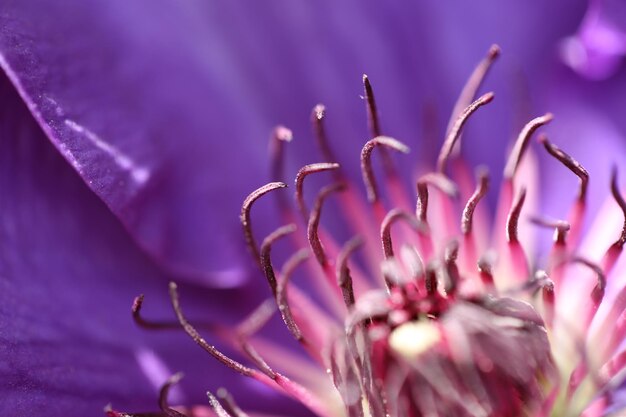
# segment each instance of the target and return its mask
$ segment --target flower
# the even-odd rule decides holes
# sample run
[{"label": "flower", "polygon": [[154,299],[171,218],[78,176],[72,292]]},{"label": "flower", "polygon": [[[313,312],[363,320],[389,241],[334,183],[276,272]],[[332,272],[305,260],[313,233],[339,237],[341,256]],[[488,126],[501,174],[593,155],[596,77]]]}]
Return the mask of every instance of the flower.
[{"label": "flower", "polygon": [[[324,3],[306,13],[289,2],[247,6],[181,2],[55,2],[8,2],[0,13],[0,62],[12,83],[3,80],[2,188],[1,319],[3,359],[1,412],[10,415],[92,415],[108,401],[122,408],[145,409],[152,404],[156,390],[171,370],[186,369],[187,376],[172,398],[173,402],[201,402],[208,373],[219,374],[223,384],[232,388],[237,383],[188,344],[168,334],[145,335],[128,323],[126,302],[139,292],[146,292],[148,315],[169,308],[160,288],[174,276],[185,294],[186,309],[227,321],[245,313],[258,297],[256,289],[211,292],[205,286],[232,286],[254,277],[250,285],[262,285],[244,259],[235,213],[239,201],[267,169],[262,153],[267,143],[258,137],[278,121],[293,122],[299,162],[306,162],[304,114],[320,99],[342,119],[330,119],[333,137],[365,138],[356,85],[358,72],[367,71],[377,82],[384,123],[397,138],[418,137],[420,125],[414,114],[429,97],[440,114],[448,110],[470,64],[490,41],[499,40],[528,76],[537,107],[554,109],[562,122],[561,107],[542,103],[564,92],[550,87],[565,82],[570,95],[580,91],[575,76],[553,78],[553,43],[575,30],[585,5],[569,3],[565,17],[557,4],[536,12],[530,4],[501,7],[420,5],[408,11],[389,6],[377,11],[355,3],[330,8]],[[617,107],[599,100],[619,96],[620,83],[603,83],[604,97],[567,99],[576,113],[557,126],[585,126],[590,138],[602,127],[598,149],[618,154],[620,134],[618,116],[588,119]],[[489,123],[471,126],[467,135],[477,146],[463,149],[473,163],[493,158],[485,153],[482,130],[504,138],[492,152],[498,162],[510,130],[512,111],[498,103],[523,102],[503,100],[494,103]],[[283,403],[258,400],[268,393],[242,385],[247,397],[238,401],[268,410],[281,408]],[[506,92],[512,65],[490,81],[496,91]],[[334,147],[342,161],[354,161],[352,144]],[[592,153],[574,152],[592,169]],[[604,186],[601,170],[592,170],[595,182]]]},{"label": "flower", "polygon": [[[361,170],[370,208],[359,198],[357,188],[335,161],[324,127],[325,107],[315,106],[311,118],[325,162],[306,165],[298,171],[295,182],[295,207],[280,199],[278,216],[289,222],[268,235],[259,247],[252,226],[252,207],[261,197],[286,187],[284,182],[271,182],[252,192],[242,204],[241,219],[248,248],[265,275],[273,296],[233,330],[216,329],[212,332],[247,355],[254,368],[233,360],[206,341],[182,311],[177,284],[170,282],[170,298],[179,324],[198,345],[229,368],[295,398],[319,416],[365,415],[376,416],[591,416],[626,408],[612,399],[625,364],[620,347],[626,336],[624,289],[613,300],[605,300],[606,287],[626,242],[626,203],[617,185],[617,167],[613,171],[610,190],[619,214],[603,211],[587,234],[582,231],[590,175],[581,164],[542,135],[538,138],[548,154],[580,180],[567,222],[532,216],[534,224],[554,230],[554,240],[544,267],[527,255],[532,242],[524,241],[521,219],[529,191],[540,186],[532,160],[524,159],[534,133],[553,119],[551,114],[536,117],[524,126],[513,146],[504,169],[497,212],[478,221],[479,204],[488,192],[490,180],[486,169],[478,169],[473,191],[467,164],[455,155],[463,129],[473,114],[493,100],[493,92],[473,99],[501,49],[493,45],[470,77],[457,103],[434,170],[418,174],[416,203],[412,205],[387,152],[409,153],[408,146],[382,133],[370,78],[362,76],[371,138],[360,151]],[[277,309],[290,333],[319,365],[318,371],[300,366],[296,360],[285,359],[279,343],[261,340],[262,354],[252,339]],[[320,224],[323,207],[332,194],[342,194],[339,205],[346,223],[359,234],[341,247],[331,230]],[[278,273],[270,256],[274,244],[299,230],[305,230],[308,246],[287,259]],[[282,176],[284,145],[293,138],[290,131],[279,126],[272,141],[274,176]],[[328,171],[334,174],[333,182],[320,190],[309,208],[304,197],[304,180]],[[209,391],[209,403],[219,416],[244,416],[229,393],[220,393],[224,405]],[[327,309],[316,305],[315,295],[291,283],[295,270],[310,258],[308,279]],[[201,415],[207,407],[191,408],[184,414],[168,406],[168,390],[182,377],[178,373],[164,385],[158,402],[167,415]],[[140,314],[144,296],[139,296],[132,307],[136,321],[146,327],[164,326],[145,321]],[[371,158],[376,149],[381,155],[385,180],[377,179]],[[350,260],[361,246],[366,255],[362,265]],[[403,221],[407,226],[392,238],[392,227],[398,228]],[[110,417],[127,415],[110,409]]]}]

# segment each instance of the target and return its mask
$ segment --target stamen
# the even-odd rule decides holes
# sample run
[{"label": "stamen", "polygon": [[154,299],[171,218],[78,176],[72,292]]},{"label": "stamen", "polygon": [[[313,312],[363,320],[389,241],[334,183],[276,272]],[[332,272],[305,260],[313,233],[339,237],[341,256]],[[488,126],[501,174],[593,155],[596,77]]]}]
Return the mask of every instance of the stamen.
[{"label": "stamen", "polygon": [[561,220],[553,220],[544,218],[535,217],[530,218],[531,223],[542,227],[551,228],[555,229],[555,243],[560,245],[564,245],[568,231],[570,230],[570,225],[568,222]]},{"label": "stamen", "polygon": [[496,290],[495,285],[493,274],[493,260],[487,253],[479,259],[477,264],[480,275],[481,280],[483,284],[486,288],[488,293],[495,294]]},{"label": "stamen", "polygon": [[592,299],[595,305],[599,305],[602,300],[606,286],[606,277],[601,267],[595,263],[581,257],[575,257],[571,259],[571,262],[581,264],[591,269],[597,276],[597,283],[592,292]]},{"label": "stamen", "polygon": [[284,145],[293,139],[293,135],[291,130],[283,126],[278,126],[274,128],[270,141],[270,157],[271,181],[282,181],[284,178]]},{"label": "stamen", "polygon": [[466,235],[470,234],[472,232],[473,214],[478,203],[487,193],[489,186],[489,175],[487,169],[480,169],[477,173],[477,184],[474,192],[466,204],[462,214],[461,227],[462,233]]},{"label": "stamen", "polygon": [[444,175],[439,173],[427,173],[421,177],[418,181],[418,185],[423,184],[432,185],[440,191],[450,197],[455,198],[458,193],[457,187],[454,182]]},{"label": "stamen", "polygon": [[409,152],[409,148],[407,146],[393,138],[384,136],[377,136],[366,143],[362,149],[361,156],[361,167],[363,179],[366,188],[368,199],[371,203],[377,202],[379,199],[378,189],[371,163],[371,155],[374,148],[378,146],[382,146],[405,154]]},{"label": "stamen", "polygon": [[321,189],[317,196],[309,218],[307,233],[309,243],[318,262],[323,266],[327,265],[328,260],[319,237],[318,229],[322,211],[322,208],[326,198],[331,194],[335,192],[343,191],[347,188],[344,183],[336,183],[327,186]]},{"label": "stamen", "polygon": [[526,124],[520,133],[515,143],[505,167],[503,175],[505,179],[512,179],[516,172],[521,159],[527,148],[532,134],[540,127],[548,123],[553,119],[553,115],[551,113],[547,113],[530,121],[530,122]]},{"label": "stamen", "polygon": [[276,310],[276,304],[274,299],[270,299],[268,298],[256,308],[236,327],[236,332],[240,339],[246,339],[255,334],[266,324],[273,315]]},{"label": "stamen", "polygon": [[186,319],[180,306],[179,297],[176,283],[170,281],[169,288],[170,298],[174,311],[179,322],[185,331],[192,339],[196,343],[221,363],[245,376],[256,377],[256,371],[243,365],[236,361],[228,357],[215,348],[215,346],[208,344],[200,335],[197,331]]},{"label": "stamen", "polygon": [[209,402],[210,405],[213,410],[217,416],[218,417],[233,417],[231,414],[226,411],[217,399],[218,398],[215,398],[211,392],[207,391],[206,395],[207,395]]},{"label": "stamen", "polygon": [[295,232],[297,228],[295,224],[289,224],[279,228],[266,237],[261,245],[260,254],[260,261],[262,269],[265,275],[273,295],[276,297],[276,288],[277,286],[275,274],[271,260],[271,248],[274,243],[281,238]]},{"label": "stamen", "polygon": [[548,153],[559,161],[577,176],[580,180],[580,186],[577,198],[581,201],[585,200],[587,192],[589,177],[589,173],[581,164],[555,145],[550,142],[545,134],[541,134],[538,139],[539,142],[543,144]]},{"label": "stamen", "polygon": [[494,44],[490,48],[486,57],[484,57],[471,74],[456,102],[452,112],[450,120],[447,127],[446,132],[450,132],[454,123],[463,110],[465,108],[471,103],[492,65],[500,54],[500,47]]},{"label": "stamen", "polygon": [[437,274],[438,265],[434,262],[430,262],[426,267],[425,282],[425,288],[428,296],[432,296],[436,294],[437,290],[438,281]]},{"label": "stamen", "polygon": [[303,188],[305,178],[310,174],[339,169],[340,165],[337,163],[316,163],[314,164],[306,165],[299,170],[296,176],[295,185],[296,191],[295,189],[296,200],[299,209],[305,221],[309,216],[308,210],[304,201]]},{"label": "stamen", "polygon": [[459,249],[459,245],[458,241],[454,240],[447,245],[445,251],[444,262],[446,275],[448,279],[445,290],[448,295],[449,295],[454,293],[460,280],[460,276],[459,269],[456,263],[458,258]]},{"label": "stamen", "polygon": [[426,223],[427,221],[428,197],[429,197],[427,183],[418,180],[417,185],[417,197],[416,216],[419,221]]},{"label": "stamen", "polygon": [[368,77],[366,74],[363,74],[363,80],[365,95],[367,110],[368,121],[368,125],[372,139],[382,135],[379,121],[377,108],[372,87]]},{"label": "stamen", "polygon": [[254,237],[251,224],[251,217],[250,215],[252,206],[255,202],[258,199],[271,191],[288,186],[284,183],[280,182],[271,182],[257,189],[247,196],[243,203],[240,216],[240,220],[242,224],[246,243],[255,261],[261,266],[260,255],[256,240]]},{"label": "stamen", "polygon": [[309,251],[306,249],[301,249],[286,261],[281,271],[282,280],[279,282],[277,290],[277,297],[276,297],[279,310],[285,324],[296,340],[304,342],[303,336],[293,317],[287,298],[287,287],[295,269],[301,264],[309,258]]},{"label": "stamen", "polygon": [[614,244],[614,246],[621,250],[626,242],[626,202],[620,192],[619,187],[617,182],[618,170],[616,166],[614,166],[612,171],[611,180],[611,191],[614,198],[616,202],[619,206],[623,213],[624,217],[624,223],[623,228],[621,234],[619,238]]},{"label": "stamen", "polygon": [[479,108],[492,101],[494,97],[494,93],[490,92],[482,96],[471,104],[461,113],[449,132],[440,152],[437,162],[437,172],[444,174],[448,160],[456,142],[460,136],[461,130],[471,115]]},{"label": "stamen", "polygon": [[170,377],[166,382],[161,388],[159,396],[159,405],[162,411],[169,417],[187,417],[186,415],[179,412],[169,407],[168,402],[168,396],[170,388],[181,380],[183,376],[183,373],[177,373]]},{"label": "stamen", "polygon": [[382,222],[380,234],[383,248],[383,252],[386,259],[393,258],[394,253],[391,236],[391,227],[397,220],[405,220],[414,230],[419,230],[423,227],[416,218],[411,214],[399,209],[392,209],[385,217]]},{"label": "stamen", "polygon": [[311,120],[314,134],[323,157],[328,161],[335,161],[336,159],[329,145],[328,139],[324,125],[324,121],[326,110],[325,106],[321,104],[317,104],[313,109],[311,115]]},{"label": "stamen", "polygon": [[506,233],[507,231],[507,241],[511,243],[518,243],[518,227],[519,219],[521,212],[526,196],[526,189],[522,187],[518,200],[512,208],[508,215]]},{"label": "stamen", "polygon": [[363,240],[360,236],[356,236],[347,242],[340,251],[337,262],[337,271],[338,285],[341,289],[345,305],[349,310],[355,303],[355,299],[352,281],[352,279],[348,265],[348,260],[353,253],[363,245]]},{"label": "stamen", "polygon": [[[181,329],[179,322],[161,321],[150,321],[143,318],[141,312],[144,300],[144,295],[142,294],[134,298],[131,309],[133,318],[136,324],[140,327],[150,330],[164,330],[168,329],[179,330]],[[210,323],[202,323],[197,326],[207,329],[212,332],[219,332],[224,330],[221,326]]]},{"label": "stamen", "polygon": [[219,388],[217,392],[217,396],[221,401],[224,405],[228,413],[234,417],[249,417],[246,413],[242,411],[240,407],[237,405],[232,396],[227,390],[223,388]]}]

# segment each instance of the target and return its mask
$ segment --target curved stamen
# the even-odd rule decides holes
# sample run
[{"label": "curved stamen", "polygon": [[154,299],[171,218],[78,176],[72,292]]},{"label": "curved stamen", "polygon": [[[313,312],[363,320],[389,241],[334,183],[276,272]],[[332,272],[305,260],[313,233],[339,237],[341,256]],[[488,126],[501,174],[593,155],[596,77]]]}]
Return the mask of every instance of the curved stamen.
[{"label": "curved stamen", "polygon": [[344,191],[346,187],[344,183],[336,183],[327,186],[321,189],[317,196],[312,210],[309,219],[307,231],[307,236],[312,250],[318,262],[323,266],[327,265],[328,260],[319,237],[319,226],[323,205],[326,199],[330,194],[341,191]]},{"label": "curved stamen", "polygon": [[431,185],[450,197],[455,198],[458,193],[457,187],[454,182],[450,180],[447,176],[439,173],[427,173],[421,177],[418,181],[418,185],[423,184]]},{"label": "curved stamen", "polygon": [[548,123],[553,119],[553,115],[550,113],[543,115],[532,120],[524,126],[515,143],[505,167],[503,175],[505,179],[512,179],[516,172],[522,157],[528,147],[529,141],[533,133],[540,127]]},{"label": "curved stamen", "polygon": [[181,380],[184,374],[179,372],[171,376],[163,385],[160,390],[159,397],[159,405],[162,411],[169,417],[186,417],[186,415],[179,412],[169,407],[168,400],[168,396],[170,388]]},{"label": "curved stamen", "polygon": [[547,152],[574,173],[580,180],[580,186],[577,198],[581,201],[585,200],[587,192],[589,177],[588,171],[577,161],[555,145],[550,142],[545,134],[539,135],[538,141],[543,144]]},{"label": "curved stamen", "polygon": [[428,296],[434,296],[437,292],[437,287],[438,283],[437,272],[438,266],[435,262],[431,262],[426,266],[425,281],[425,286],[426,292]]},{"label": "curved stamen", "polygon": [[240,220],[242,224],[246,243],[255,261],[261,266],[260,255],[256,240],[254,237],[251,224],[251,209],[254,203],[262,196],[274,190],[287,187],[286,183],[280,182],[271,182],[257,189],[247,196],[243,203],[240,216]]},{"label": "curved stamen", "polygon": [[461,130],[471,115],[479,108],[492,101],[494,97],[494,93],[490,92],[479,98],[471,104],[461,113],[449,132],[444,142],[437,161],[437,172],[444,174],[448,160],[456,142],[460,136]]},{"label": "curved stamen", "polygon": [[271,181],[280,181],[284,179],[284,145],[287,143],[292,141],[293,137],[292,131],[284,126],[279,125],[274,128],[270,140],[270,165]]},{"label": "curved stamen", "polygon": [[537,217],[533,217],[529,220],[534,224],[543,227],[555,229],[555,243],[561,245],[565,244],[566,236],[570,229],[570,225],[567,221],[559,220],[555,220]]},{"label": "curved stamen", "polygon": [[482,283],[487,289],[489,293],[494,294],[496,292],[494,279],[493,274],[493,260],[489,253],[485,255],[481,256],[477,263],[478,269]]},{"label": "curved stamen", "polygon": [[[141,315],[144,299],[144,295],[142,294],[134,298],[131,309],[134,322],[140,327],[150,330],[162,330],[167,329],[180,330],[181,328],[179,322],[167,321],[155,321],[147,320]],[[213,332],[219,332],[224,330],[221,326],[210,323],[202,323],[198,326]]]},{"label": "curved stamen", "polygon": [[308,210],[304,201],[303,188],[305,178],[310,174],[339,169],[340,165],[337,163],[317,163],[313,164],[310,164],[303,167],[297,173],[295,181],[295,192],[297,205],[305,221],[309,215]]},{"label": "curved stamen", "polygon": [[399,209],[391,209],[385,217],[381,225],[380,234],[383,248],[383,252],[386,259],[393,258],[394,253],[391,236],[391,226],[399,220],[405,220],[414,230],[418,230],[423,227],[416,218],[411,214]]},{"label": "curved stamen", "polygon": [[368,120],[368,125],[370,132],[372,138],[380,136],[382,134],[381,131],[377,108],[373,91],[371,84],[367,75],[363,73],[363,80]]},{"label": "curved stamen", "polygon": [[265,275],[273,295],[276,296],[276,290],[277,284],[275,274],[271,260],[271,248],[274,243],[281,238],[295,232],[297,228],[295,224],[289,224],[281,227],[274,231],[263,240],[260,251],[260,261],[262,269]]},{"label": "curved stamen", "polygon": [[338,285],[341,289],[346,307],[351,308],[355,303],[355,299],[352,281],[352,279],[348,265],[348,261],[351,255],[363,245],[364,241],[360,236],[356,236],[347,242],[340,251],[337,262],[337,275]]},{"label": "curved stamen", "polygon": [[606,287],[606,277],[601,267],[595,263],[584,258],[580,257],[575,257],[571,259],[571,263],[576,263],[581,264],[589,268],[596,274],[597,278],[597,283],[593,290],[592,295],[593,301],[599,304],[602,299],[604,295],[604,291]]},{"label": "curved stamen", "polygon": [[246,339],[255,334],[264,326],[266,325],[276,310],[276,304],[274,299],[268,298],[253,310],[241,323],[237,325],[236,332],[240,339]]},{"label": "curved stamen", "polygon": [[482,169],[477,172],[477,184],[474,192],[466,204],[462,214],[461,227],[462,233],[466,235],[472,233],[473,214],[478,203],[486,194],[488,190],[490,181],[488,172],[486,169]]},{"label": "curved stamen", "polygon": [[179,297],[176,283],[170,281],[169,288],[169,292],[172,305],[177,318],[180,324],[188,335],[201,347],[221,363],[245,376],[256,377],[256,371],[230,358],[225,355],[212,345],[208,344],[204,338],[202,338],[195,328],[187,321],[180,306]]},{"label": "curved stamen", "polygon": [[471,103],[492,65],[499,56],[501,51],[498,45],[495,44],[490,47],[487,54],[476,67],[468,79],[455,104],[447,127],[445,132],[450,132],[454,123],[463,110]]},{"label": "curved stamen", "polygon": [[445,270],[448,280],[446,287],[446,293],[450,294],[454,293],[460,280],[460,274],[459,269],[456,263],[458,258],[459,250],[459,245],[458,241],[454,240],[449,243],[445,249],[445,253],[444,260]]},{"label": "curved stamen", "polygon": [[309,258],[309,251],[306,249],[301,249],[287,260],[281,271],[282,278],[278,285],[276,298],[279,310],[285,324],[295,339],[301,342],[304,342],[303,336],[299,328],[292,315],[287,296],[287,288],[295,269],[301,264]]},{"label": "curved stamen", "polygon": [[617,241],[613,245],[619,249],[623,247],[626,242],[626,202],[620,192],[619,187],[617,182],[618,170],[616,166],[614,166],[612,171],[611,180],[611,191],[614,198],[616,202],[619,206],[623,213],[624,217],[624,223],[621,234]]},{"label": "curved stamen", "polygon": [[248,415],[239,407],[230,393],[224,388],[220,388],[217,392],[217,396],[221,401],[224,405],[224,409],[230,414],[234,417],[248,417]]},{"label": "curved stamen", "polygon": [[426,223],[427,221],[428,198],[429,196],[427,183],[419,181],[417,183],[417,195],[416,216],[419,221]]},{"label": "curved stamen", "polygon": [[366,188],[368,199],[371,203],[378,201],[379,197],[377,185],[371,163],[371,155],[374,148],[380,146],[404,153],[408,153],[409,149],[407,146],[393,138],[384,136],[377,136],[366,143],[362,149],[361,156],[361,167],[363,179]]},{"label": "curved stamen", "polygon": [[518,200],[511,209],[508,216],[507,221],[506,231],[507,237],[507,241],[511,243],[518,243],[518,227],[519,219],[521,212],[526,196],[526,189],[522,187]]},{"label": "curved stamen", "polygon": [[233,417],[230,413],[226,411],[216,397],[209,391],[207,391],[206,394],[208,398],[209,403],[214,412],[217,417]]},{"label": "curved stamen", "polygon": [[326,110],[325,106],[321,104],[317,104],[313,109],[311,113],[311,121],[315,137],[323,157],[328,161],[332,161],[336,160],[330,147],[324,124],[324,119],[326,114]]}]

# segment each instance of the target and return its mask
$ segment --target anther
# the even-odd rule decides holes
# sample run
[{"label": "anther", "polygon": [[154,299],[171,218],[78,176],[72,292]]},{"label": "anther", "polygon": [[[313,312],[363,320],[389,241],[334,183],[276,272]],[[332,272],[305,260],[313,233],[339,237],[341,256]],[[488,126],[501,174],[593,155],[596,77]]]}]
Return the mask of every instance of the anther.
[{"label": "anther", "polygon": [[284,179],[284,147],[285,143],[291,142],[293,138],[293,135],[291,130],[283,126],[278,126],[273,129],[270,141],[271,181],[279,181]]},{"label": "anther", "polygon": [[508,216],[507,221],[506,231],[507,241],[511,243],[518,243],[518,227],[519,219],[521,212],[526,196],[526,189],[523,187],[517,201],[511,209]]},{"label": "anther", "polygon": [[437,171],[440,173],[445,173],[447,162],[456,142],[460,136],[461,130],[471,115],[479,108],[492,101],[494,97],[494,93],[490,92],[479,98],[467,107],[459,116],[450,130],[444,142],[437,161]]},{"label": "anther", "polygon": [[346,307],[351,308],[355,303],[355,299],[352,281],[352,279],[348,265],[348,261],[351,255],[363,245],[363,240],[360,236],[356,236],[347,242],[340,251],[337,262],[337,275],[338,285],[341,289]]},{"label": "anther", "polygon": [[340,165],[337,163],[316,163],[314,164],[306,165],[299,170],[296,176],[295,183],[295,194],[298,207],[304,219],[308,219],[309,214],[304,201],[303,188],[305,178],[310,174],[339,169]]},{"label": "anther", "polygon": [[234,417],[249,417],[246,413],[242,411],[240,407],[237,405],[232,396],[227,390],[223,388],[219,388],[217,391],[217,397],[220,399],[228,413]]},{"label": "anther", "polygon": [[428,198],[429,196],[427,183],[422,181],[417,181],[417,195],[416,216],[419,221],[426,223],[427,221]]},{"label": "anther", "polygon": [[415,230],[419,230],[423,227],[416,218],[411,214],[399,209],[391,209],[382,221],[380,232],[384,256],[387,259],[392,258],[394,254],[393,246],[391,236],[391,226],[399,220],[403,220]]},{"label": "anther", "polygon": [[282,278],[277,287],[277,301],[278,307],[284,322],[288,329],[297,341],[304,342],[303,336],[293,317],[289,304],[287,294],[288,285],[294,272],[297,267],[309,258],[309,251],[306,249],[301,249],[287,260],[281,271]]},{"label": "anther", "polygon": [[512,179],[516,172],[522,157],[528,147],[529,141],[533,133],[540,127],[548,123],[553,119],[553,115],[550,113],[545,114],[545,115],[535,118],[525,125],[518,137],[510,154],[504,170],[504,179]]},{"label": "anther", "polygon": [[487,54],[476,67],[468,79],[460,95],[459,96],[451,114],[451,118],[447,127],[446,132],[449,132],[457,118],[466,107],[471,103],[492,65],[498,57],[501,51],[499,46],[494,44],[490,48]]},{"label": "anther", "polygon": [[612,170],[611,181],[611,191],[614,198],[616,202],[619,206],[624,216],[624,222],[621,234],[617,241],[612,245],[621,250],[626,242],[626,202],[620,192],[619,187],[617,181],[618,174],[618,170],[615,165]]},{"label": "anther", "polygon": [[315,137],[323,157],[328,161],[332,161],[336,160],[329,144],[324,124],[324,121],[326,113],[326,109],[324,105],[318,104],[313,109],[311,113],[311,121]]},{"label": "anther", "polygon": [[234,417],[224,409],[220,402],[218,400],[211,392],[207,391],[206,395],[207,395],[209,403],[214,412],[217,417]]},{"label": "anther", "polygon": [[160,389],[159,398],[159,405],[161,410],[169,417],[186,417],[186,415],[179,412],[169,407],[168,402],[168,397],[170,388],[181,380],[183,376],[183,373],[177,373],[172,375]]},{"label": "anther", "polygon": [[556,244],[563,245],[565,244],[567,234],[570,229],[570,225],[568,222],[561,220],[555,220],[537,217],[533,217],[529,220],[534,224],[543,227],[555,229],[555,235],[554,240]]},{"label": "anther", "polygon": [[312,210],[309,219],[307,231],[307,235],[309,243],[318,262],[323,266],[327,265],[328,260],[319,237],[318,231],[323,205],[327,197],[331,194],[337,192],[344,191],[346,187],[344,183],[336,183],[327,186],[321,189],[317,196]]},{"label": "anther", "polygon": [[253,369],[249,368],[230,358],[225,355],[212,345],[208,344],[204,338],[202,338],[195,328],[187,321],[180,306],[179,297],[176,283],[170,281],[169,288],[169,292],[172,305],[176,316],[180,324],[186,332],[192,339],[195,342],[217,360],[226,366],[246,376],[250,376],[254,377],[256,373]]},{"label": "anther", "polygon": [[361,167],[363,179],[366,188],[368,199],[371,203],[373,203],[379,200],[379,196],[378,189],[371,162],[371,155],[374,148],[378,146],[391,149],[405,154],[409,152],[409,148],[405,145],[397,140],[390,137],[382,136],[377,136],[366,143],[362,149],[361,154]]},{"label": "anther", "polygon": [[257,189],[247,196],[243,203],[240,216],[240,220],[242,224],[246,243],[255,261],[261,266],[260,261],[260,255],[256,240],[254,237],[251,224],[251,209],[256,200],[257,200],[264,195],[274,190],[287,187],[286,183],[278,182],[271,182]]},{"label": "anther", "polygon": [[476,207],[479,202],[486,194],[489,187],[489,175],[487,169],[480,169],[477,173],[477,183],[475,191],[469,199],[465,206],[462,214],[461,227],[462,233],[466,235],[472,233],[473,215]]},{"label": "anther", "polygon": [[277,285],[275,273],[271,261],[271,253],[272,245],[281,238],[295,232],[297,228],[295,224],[288,224],[277,229],[265,238],[262,243],[260,251],[260,261],[262,269],[267,280],[273,295],[276,297],[276,289]]},{"label": "anther", "polygon": [[580,201],[584,201],[586,197],[589,178],[589,174],[585,168],[577,161],[555,145],[550,142],[545,134],[539,135],[538,141],[543,144],[548,153],[560,162],[577,176],[580,180],[580,186],[578,194],[578,198]]},{"label": "anther", "polygon": [[372,87],[368,77],[366,74],[363,74],[363,80],[368,120],[368,124],[370,132],[372,138],[380,136],[382,134],[379,121],[377,107]]}]

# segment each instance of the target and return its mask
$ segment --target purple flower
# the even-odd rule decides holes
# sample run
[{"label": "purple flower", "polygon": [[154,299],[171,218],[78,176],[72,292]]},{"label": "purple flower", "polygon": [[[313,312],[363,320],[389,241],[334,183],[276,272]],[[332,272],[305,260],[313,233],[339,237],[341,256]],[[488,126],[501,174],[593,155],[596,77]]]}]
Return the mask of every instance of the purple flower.
[{"label": "purple flower", "polygon": [[[584,13],[584,4],[569,5],[566,17],[555,4],[538,12],[530,5],[500,7],[458,4],[454,8],[429,3],[407,9],[390,4],[379,10],[374,3],[305,6],[284,2],[251,5],[153,2],[8,2],[0,11],[0,62],[7,76],[2,82],[1,139],[2,225],[0,336],[3,361],[0,410],[9,415],[92,415],[110,401],[119,409],[151,409],[163,380],[179,369],[188,374],[170,400],[177,404],[202,404],[204,391],[223,385],[234,391],[243,407],[271,411],[292,407],[257,384],[248,384],[208,359],[177,332],[146,334],[136,329],[128,318],[128,303],[137,293],[146,293],[146,315],[166,318],[171,308],[162,289],[174,277],[182,290],[186,314],[231,325],[250,312],[268,290],[259,291],[262,279],[247,258],[237,219],[241,198],[258,185],[268,169],[265,137],[277,123],[289,123],[295,135],[287,170],[312,162],[306,115],[318,101],[327,104],[329,137],[346,173],[359,172],[353,149],[368,138],[358,97],[358,76],[365,71],[375,80],[384,132],[407,141],[424,161],[432,145],[414,138],[443,129],[442,123],[475,60],[493,40],[501,43],[509,58],[488,85],[500,94],[483,122],[468,126],[463,152],[472,165],[487,162],[494,173],[501,171],[507,141],[529,112],[553,110],[561,121],[550,134],[592,172],[588,210],[593,213],[608,185],[608,169],[598,168],[597,154],[623,159],[623,133],[617,105],[624,83],[618,78],[599,87],[579,88],[579,79],[555,60],[555,43],[574,32]],[[597,153],[574,151],[581,141],[569,141],[568,128],[592,137],[600,130]],[[558,179],[571,175],[551,168],[544,190],[561,195],[571,190]],[[558,217],[569,200],[563,199],[542,212]],[[270,205],[260,204],[255,214],[277,220]],[[529,79],[529,101],[518,94],[519,79]],[[345,227],[334,223],[333,230],[344,234]],[[429,111],[429,126],[419,115]],[[407,160],[398,171],[410,172]],[[510,103],[521,104],[514,112]]]}]

